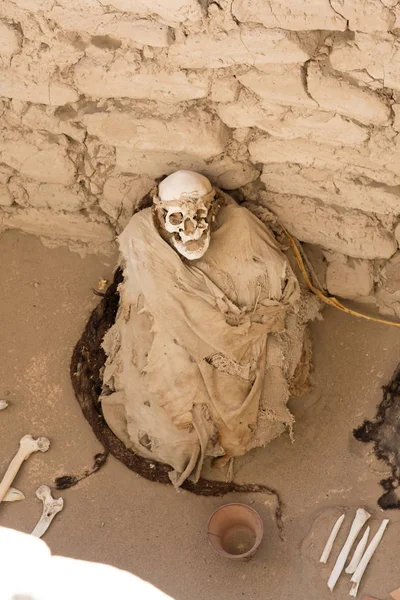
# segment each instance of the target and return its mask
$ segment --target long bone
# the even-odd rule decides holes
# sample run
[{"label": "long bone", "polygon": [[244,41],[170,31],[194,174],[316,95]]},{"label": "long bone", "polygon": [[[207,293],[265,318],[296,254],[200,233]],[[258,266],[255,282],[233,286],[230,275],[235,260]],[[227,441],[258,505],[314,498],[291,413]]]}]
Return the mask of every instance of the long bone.
[{"label": "long bone", "polygon": [[351,561],[345,571],[348,574],[353,574],[356,570],[361,559],[363,555],[368,541],[368,537],[370,532],[370,527],[368,526],[365,531],[355,550]]},{"label": "long bone", "polygon": [[24,461],[33,453],[38,451],[45,452],[50,448],[50,442],[47,438],[42,437],[35,439],[30,435],[25,435],[20,441],[19,449],[14,457],[11,461],[0,483],[0,502],[3,500]]},{"label": "long bone", "polygon": [[365,523],[371,515],[363,509],[358,509],[354,519],[348,536],[337,559],[328,581],[328,587],[332,592],[339,578],[354,542]]},{"label": "long bone", "polygon": [[36,491],[36,495],[38,499],[42,500],[43,504],[43,508],[42,515],[31,534],[39,538],[46,532],[56,514],[62,510],[64,503],[63,498],[53,499],[50,488],[46,485],[41,485]]},{"label": "long bone", "polygon": [[362,577],[374,553],[382,538],[389,521],[390,520],[386,519],[382,521],[382,522],[376,534],[372,539],[360,561],[355,572],[352,577],[351,581],[353,585],[350,591],[349,595],[355,597],[357,596],[359,585]]},{"label": "long bone", "polygon": [[342,514],[337,520],[333,527],[330,535],[327,541],[323,551],[319,562],[326,564],[329,557],[335,540],[342,524],[346,514]]}]

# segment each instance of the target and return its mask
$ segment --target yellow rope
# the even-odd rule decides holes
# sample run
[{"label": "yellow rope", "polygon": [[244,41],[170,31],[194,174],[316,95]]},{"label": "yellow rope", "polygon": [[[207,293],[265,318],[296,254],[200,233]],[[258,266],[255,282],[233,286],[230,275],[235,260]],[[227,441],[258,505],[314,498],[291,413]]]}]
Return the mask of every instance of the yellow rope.
[{"label": "yellow rope", "polygon": [[389,325],[396,327],[400,327],[400,323],[387,320],[367,315],[350,309],[345,306],[334,297],[326,295],[326,293],[320,289],[314,286],[305,267],[303,258],[294,239],[280,223],[281,227],[288,239],[296,259],[297,263],[307,285],[312,293],[313,293],[324,303],[334,307],[350,315],[362,318],[371,321],[377,322],[382,324]]}]

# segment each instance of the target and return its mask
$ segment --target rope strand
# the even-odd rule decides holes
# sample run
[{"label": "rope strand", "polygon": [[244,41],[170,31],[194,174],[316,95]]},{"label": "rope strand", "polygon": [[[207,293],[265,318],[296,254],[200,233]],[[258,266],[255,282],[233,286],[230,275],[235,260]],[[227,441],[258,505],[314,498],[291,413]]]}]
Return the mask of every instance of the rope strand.
[{"label": "rope strand", "polygon": [[307,285],[311,292],[315,295],[324,303],[350,315],[383,324],[400,328],[400,322],[391,321],[377,317],[370,316],[351,309],[345,306],[336,298],[332,296],[328,296],[324,291],[314,286],[305,267],[303,258],[295,240],[281,223],[280,225],[290,244],[300,270]]}]

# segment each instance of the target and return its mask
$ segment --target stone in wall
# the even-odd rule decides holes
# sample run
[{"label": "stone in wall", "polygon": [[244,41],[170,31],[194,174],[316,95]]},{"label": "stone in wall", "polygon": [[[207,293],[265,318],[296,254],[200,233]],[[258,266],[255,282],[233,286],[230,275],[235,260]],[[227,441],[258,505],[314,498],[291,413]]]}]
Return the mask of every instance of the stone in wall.
[{"label": "stone in wall", "polygon": [[346,29],[346,18],[333,8],[329,0],[283,0],[279,2],[266,2],[263,0],[233,0],[232,7],[232,12],[235,18],[242,22],[256,23],[260,23],[268,28],[279,28],[291,30],[309,30],[313,29],[342,31]]},{"label": "stone in wall", "polygon": [[14,98],[20,100],[58,106],[77,101],[79,97],[78,93],[72,86],[59,81],[50,81],[48,77],[39,75],[38,82],[35,76],[29,75],[23,70],[13,71],[6,69],[0,71],[0,95],[9,98]]},{"label": "stone in wall", "polygon": [[[9,207],[14,203],[14,199],[10,189],[10,182],[14,173],[13,169],[4,164],[0,164],[0,207]],[[1,215],[1,208],[0,213]]]},{"label": "stone in wall", "polygon": [[210,78],[206,73],[186,73],[181,71],[167,72],[163,70],[146,72],[139,67],[140,58],[136,52],[131,57],[124,55],[116,56],[101,55],[89,56],[78,63],[74,69],[74,81],[77,89],[82,93],[94,98],[101,98],[105,96],[109,98],[118,98],[123,97],[137,99],[146,99],[163,102],[173,103],[203,98],[209,94]]},{"label": "stone in wall", "polygon": [[312,167],[304,167],[294,164],[271,164],[264,166],[261,178],[267,190],[277,193],[291,194],[318,199],[327,204],[383,215],[391,215],[395,217],[400,214],[400,188],[394,188],[390,186],[378,185],[374,182],[367,179],[355,181],[340,172],[332,172],[325,169],[316,169]]},{"label": "stone in wall", "polygon": [[276,118],[266,118],[258,123],[258,127],[273,136],[284,139],[295,139],[299,138],[308,139],[314,142],[336,146],[340,147],[345,146],[355,147],[366,141],[369,137],[369,133],[367,129],[345,119],[339,115],[332,112],[306,110],[303,111],[293,108]]},{"label": "stone in wall", "polygon": [[323,206],[317,201],[299,196],[278,194],[267,192],[260,192],[260,202],[272,211],[289,231],[301,241],[320,245],[324,249],[330,250],[356,258],[370,259],[381,258],[389,258],[395,253],[397,246],[393,232],[382,226],[378,219],[359,212],[338,210],[332,206]]},{"label": "stone in wall", "polygon": [[58,111],[54,107],[30,104],[28,108],[24,107],[23,114],[21,115],[20,124],[25,128],[35,131],[43,131],[54,134],[63,134],[82,143],[86,136],[86,131],[80,122],[79,118],[74,119],[77,115],[73,108],[66,111]]},{"label": "stone in wall", "polygon": [[394,140],[392,144],[387,140],[371,138],[368,143],[356,148],[341,147],[337,148],[328,144],[314,143],[303,139],[281,140],[271,137],[261,136],[249,143],[250,155],[253,161],[266,164],[275,163],[291,163],[318,169],[344,173],[351,178],[366,177],[373,181],[391,186],[396,186],[400,184],[400,148]]},{"label": "stone in wall", "polygon": [[193,154],[185,153],[178,153],[170,151],[164,152],[145,152],[123,147],[116,147],[116,165],[121,171],[136,174],[145,174],[155,179],[165,174],[170,174],[180,168],[191,170],[202,170],[206,164],[202,158]]},{"label": "stone in wall", "polygon": [[217,110],[218,115],[223,122],[229,127],[233,129],[248,127],[260,127],[264,120],[274,119],[285,114],[287,109],[283,106],[271,105],[265,102],[258,101],[249,93],[245,90],[241,90],[239,97],[236,101],[218,105]]},{"label": "stone in wall", "polygon": [[[295,34],[277,29],[265,29],[261,27],[255,26],[251,27],[242,27],[236,31],[213,36],[204,33],[190,36],[183,42],[176,43],[169,48],[168,55],[170,64],[178,68],[191,68],[195,69],[208,68],[220,68],[240,64],[281,63],[300,63],[310,59],[310,50],[305,49]],[[317,47],[317,40],[310,39],[313,46]]]},{"label": "stone in wall", "polygon": [[108,224],[88,220],[83,214],[78,213],[52,212],[52,211],[34,208],[19,208],[11,212],[4,211],[0,216],[0,231],[12,228],[16,228],[21,229],[28,233],[39,236],[48,236],[62,241],[77,240],[87,243],[109,243],[113,241],[115,237],[115,232]]},{"label": "stone in wall", "polygon": [[390,110],[385,101],[371,91],[353,85],[342,78],[325,73],[321,69],[317,63],[311,63],[307,70],[307,88],[310,94],[316,101],[321,109],[333,111],[367,125],[380,125],[387,124],[390,114]]},{"label": "stone in wall", "polygon": [[87,207],[89,203],[89,199],[79,184],[66,187],[59,184],[51,183],[40,183],[29,181],[22,181],[21,184],[26,191],[27,195],[27,203],[31,206],[39,208],[47,208],[56,211],[75,212]]},{"label": "stone in wall", "polygon": [[[54,0],[12,0],[12,2],[20,8],[35,12],[35,11],[48,10],[54,5]],[[96,0],[91,2],[94,4]],[[84,3],[87,0],[83,0]]]},{"label": "stone in wall", "polygon": [[326,284],[329,294],[343,298],[356,300],[369,297],[372,293],[374,284],[373,265],[371,261],[346,257],[342,255],[338,258],[336,253],[333,260],[329,260],[326,272]]},{"label": "stone in wall", "polygon": [[131,148],[137,151],[148,151],[152,152],[163,151],[179,152],[197,155],[207,159],[222,153],[228,139],[228,133],[224,125],[217,119],[202,111],[193,110],[186,115],[167,119],[146,116],[148,117],[137,118],[130,112],[101,112],[85,115],[83,121],[89,133],[97,137],[105,143],[119,147]]},{"label": "stone in wall", "polygon": [[112,222],[117,228],[118,233],[124,228],[137,207],[141,199],[151,190],[154,185],[153,179],[146,177],[131,176],[119,173],[113,173],[113,175],[107,178],[104,184],[103,192],[99,200],[99,206],[110,218]]},{"label": "stone in wall", "polygon": [[197,0],[134,0],[113,0],[112,4],[103,0],[56,0],[16,0],[12,0],[19,8],[34,12],[41,12],[46,14],[57,6],[76,11],[81,11],[84,15],[88,12],[96,14],[102,14],[106,13],[108,7],[112,7],[116,12],[125,13],[131,13],[137,15],[150,17],[155,15],[176,25],[186,20],[193,21],[201,20],[202,16],[201,8]]},{"label": "stone in wall", "polygon": [[[177,25],[181,22],[187,21],[200,21],[203,16],[200,4],[197,0],[135,0],[133,3],[132,0],[113,0],[112,6],[123,12],[130,12],[146,16],[157,15],[163,19]],[[109,3],[103,0],[99,3],[106,7]],[[67,6],[69,0],[62,0]]]},{"label": "stone in wall", "polygon": [[0,206],[10,206],[13,204],[14,200],[7,184],[3,183],[0,183]]},{"label": "stone in wall", "polygon": [[222,159],[220,164],[217,163],[206,166],[203,171],[209,178],[214,185],[225,190],[234,190],[250,183],[257,179],[259,175],[259,171],[249,162],[234,162],[233,160],[231,165],[227,164],[229,160]]},{"label": "stone in wall", "polygon": [[394,112],[393,128],[396,132],[400,132],[400,104],[393,104],[392,106],[393,114]]},{"label": "stone in wall", "polygon": [[352,31],[376,32],[389,30],[394,26],[395,20],[395,14],[389,6],[379,0],[331,0],[331,6],[336,12],[344,17],[349,24],[349,29]]},{"label": "stone in wall", "polygon": [[394,317],[400,318],[400,252],[397,252],[384,266],[380,273],[380,279],[376,295],[376,300],[380,313]]},{"label": "stone in wall", "polygon": [[[366,146],[368,150],[370,160],[375,163],[379,171],[383,176],[387,173],[393,173],[397,182],[400,174],[400,139],[396,132],[390,127],[385,128],[375,128],[371,131],[369,140]],[[383,178],[378,180],[383,182]]]},{"label": "stone in wall", "polygon": [[211,101],[220,103],[224,103],[233,102],[238,99],[239,94],[240,90],[240,85],[237,79],[233,76],[221,77],[218,73],[212,82],[211,91]]},{"label": "stone in wall", "polygon": [[130,172],[136,174],[145,174],[155,179],[163,175],[168,175],[179,169],[186,169],[198,171],[209,177],[213,184],[227,190],[239,188],[257,179],[260,171],[248,161],[238,162],[227,156],[222,155],[209,161],[205,161],[197,156],[184,153],[162,152],[139,152],[125,148],[117,148],[116,157],[116,166],[124,172]]},{"label": "stone in wall", "polygon": [[400,42],[397,37],[390,33],[374,34],[359,33],[355,34],[354,39],[342,40],[335,43],[329,58],[333,68],[344,73],[348,73],[354,78],[377,90],[382,89],[383,86],[400,91]]},{"label": "stone in wall", "polygon": [[63,30],[77,32],[83,32],[88,33],[94,36],[112,36],[121,40],[128,40],[136,43],[140,45],[147,45],[157,47],[164,47],[169,46],[172,42],[172,33],[168,26],[162,24],[152,20],[136,18],[130,15],[109,12],[101,15],[83,13],[56,6],[46,14],[48,17],[56,22]]},{"label": "stone in wall", "polygon": [[383,81],[385,69],[395,47],[395,39],[392,35],[386,34],[368,34],[360,32],[356,32],[354,36],[335,40],[329,58],[332,67],[338,71],[352,74],[352,76],[357,77],[357,73],[366,70],[372,79]]},{"label": "stone in wall", "polygon": [[257,69],[252,69],[242,75],[238,76],[238,81],[269,103],[284,106],[311,108],[318,108],[317,102],[311,98],[306,89],[304,81],[304,76],[301,64],[286,65],[260,64]]},{"label": "stone in wall", "polygon": [[0,96],[41,104],[62,105],[75,102],[79,99],[79,95],[70,82],[65,81],[61,71],[75,63],[83,56],[83,50],[77,48],[71,43],[65,40],[57,39],[57,36],[42,34],[42,41],[38,33],[39,38],[36,42],[31,42],[25,38],[21,51],[14,52],[12,59],[0,67]]},{"label": "stone in wall", "polygon": [[58,143],[44,136],[25,136],[17,136],[0,139],[0,161],[14,169],[25,176],[42,182],[51,183],[59,183],[65,185],[73,184],[75,180],[76,167],[72,161],[68,156],[66,146]]},{"label": "stone in wall", "polygon": [[0,64],[7,65],[14,54],[19,51],[21,45],[22,39],[21,33],[18,30],[18,29],[5,22],[0,21]]}]

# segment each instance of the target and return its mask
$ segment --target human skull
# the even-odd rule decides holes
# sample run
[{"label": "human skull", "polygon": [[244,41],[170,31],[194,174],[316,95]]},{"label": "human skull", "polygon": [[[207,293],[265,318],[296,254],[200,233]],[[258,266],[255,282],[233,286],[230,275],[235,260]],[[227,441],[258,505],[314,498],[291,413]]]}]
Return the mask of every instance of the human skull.
[{"label": "human skull", "polygon": [[215,192],[209,180],[202,175],[191,171],[181,170],[174,173],[161,182],[158,189],[158,196],[154,196],[154,203],[157,216],[166,238],[180,254],[190,260],[194,260],[203,256],[209,246],[210,240],[210,232],[209,215]]}]

